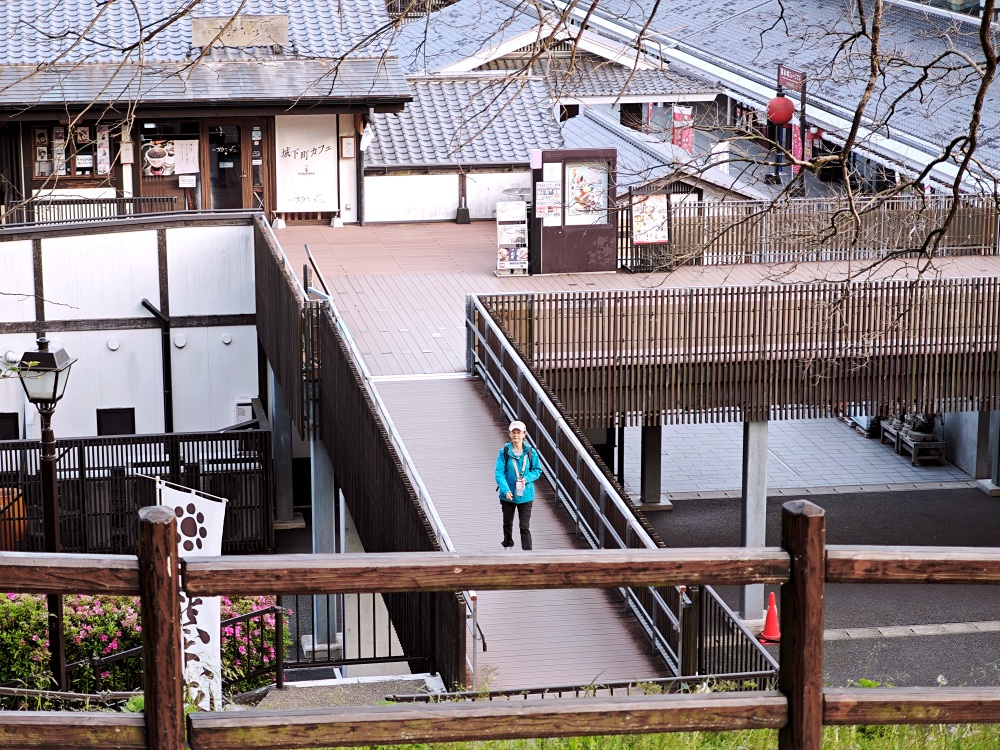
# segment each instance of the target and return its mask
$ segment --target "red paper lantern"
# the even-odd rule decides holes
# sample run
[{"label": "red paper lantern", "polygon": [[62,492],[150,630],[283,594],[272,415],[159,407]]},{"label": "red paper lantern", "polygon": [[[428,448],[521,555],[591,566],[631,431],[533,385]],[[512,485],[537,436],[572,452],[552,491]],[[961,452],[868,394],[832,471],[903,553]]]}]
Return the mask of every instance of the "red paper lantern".
[{"label": "red paper lantern", "polygon": [[779,125],[783,125],[787,124],[791,121],[794,114],[794,103],[788,98],[782,95],[778,95],[770,100],[767,106],[767,117],[770,122]]}]

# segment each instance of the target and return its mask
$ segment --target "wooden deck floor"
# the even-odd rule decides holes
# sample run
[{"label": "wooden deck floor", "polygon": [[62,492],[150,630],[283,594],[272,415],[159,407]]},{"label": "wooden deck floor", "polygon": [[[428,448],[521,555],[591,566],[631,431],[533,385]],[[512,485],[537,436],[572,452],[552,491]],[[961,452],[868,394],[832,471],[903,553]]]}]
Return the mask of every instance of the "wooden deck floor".
[{"label": "wooden deck floor", "polygon": [[[491,687],[504,689],[548,685],[584,685],[597,680],[646,679],[667,674],[663,665],[654,661],[638,627],[611,593],[599,590],[546,590],[542,591],[489,591],[479,593],[479,620],[487,640],[488,652],[479,654],[480,674],[487,675]],[[379,381],[378,389],[457,550],[462,553],[501,553],[502,525],[493,472],[497,452],[507,438],[505,424],[496,405],[484,397],[481,382],[466,378]],[[551,487],[540,481],[532,515],[532,535],[535,550],[587,548],[576,540],[565,511],[557,505]]]},{"label": "wooden deck floor", "polygon": [[[687,266],[665,274],[571,274],[499,278],[495,276],[495,225],[489,221],[464,225],[445,223],[332,228],[319,226],[290,227],[275,233],[287,256],[299,273],[306,260],[304,247],[307,243],[374,376],[460,372],[465,368],[464,300],[469,293],[516,291],[554,291],[733,285],[853,278],[910,278],[916,273],[912,262],[894,261],[877,265],[870,273],[858,262],[805,263],[784,265]],[[972,256],[937,260],[924,274],[947,276],[1000,276],[1000,256]]]}]

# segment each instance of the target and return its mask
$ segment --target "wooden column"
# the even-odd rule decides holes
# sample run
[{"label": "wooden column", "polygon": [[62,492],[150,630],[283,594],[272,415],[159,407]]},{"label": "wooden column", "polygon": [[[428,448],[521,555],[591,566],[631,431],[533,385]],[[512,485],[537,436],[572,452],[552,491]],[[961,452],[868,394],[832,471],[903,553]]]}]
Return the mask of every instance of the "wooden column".
[{"label": "wooden column", "polygon": [[139,552],[142,632],[143,650],[145,655],[143,680],[147,743],[148,750],[181,750],[184,746],[183,704],[183,672],[179,594],[179,562],[176,537],[176,518],[173,511],[162,506],[140,508],[140,547]]},{"label": "wooden column", "polygon": [[780,626],[781,631],[779,689],[788,699],[788,724],[779,731],[779,750],[821,750],[823,710],[823,649],[825,561],[825,511],[804,499],[785,503],[782,512],[782,546],[792,558],[789,582],[781,586],[781,603]]}]

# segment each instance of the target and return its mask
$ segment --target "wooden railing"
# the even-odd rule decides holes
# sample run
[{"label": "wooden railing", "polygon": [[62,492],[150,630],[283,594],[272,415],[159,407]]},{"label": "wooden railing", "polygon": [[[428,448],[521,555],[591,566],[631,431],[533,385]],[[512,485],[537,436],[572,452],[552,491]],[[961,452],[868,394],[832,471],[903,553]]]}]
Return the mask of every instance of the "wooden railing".
[{"label": "wooden railing", "polygon": [[[917,196],[897,197],[863,196],[852,205],[843,198],[817,198],[770,201],[681,202],[669,204],[669,216],[659,218],[668,228],[669,242],[649,245],[635,244],[629,228],[619,238],[619,266],[631,271],[665,270],[683,264],[791,263],[812,261],[871,260],[907,252],[938,256],[951,255],[998,254],[998,207],[993,195],[961,195],[957,207],[952,196]],[[619,199],[620,227],[632,227],[632,202],[644,196],[629,194]],[[948,227],[941,228],[954,207]]]},{"label": "wooden railing", "polygon": [[801,499],[783,505],[781,548],[719,548],[668,550],[588,551],[475,556],[440,553],[389,553],[370,555],[307,555],[189,558],[181,563],[176,550],[176,518],[166,507],[142,509],[140,558],[0,553],[0,590],[22,593],[99,593],[141,595],[144,650],[158,656],[147,661],[144,715],[14,712],[0,713],[0,745],[24,748],[139,748],[182,750],[185,736],[178,590],[193,596],[274,594],[307,590],[346,593],[617,587],[623,585],[781,584],[781,669],[777,690],[733,693],[672,694],[568,700],[438,704],[196,713],[187,716],[187,739],[192,750],[296,748],[466,740],[770,728],[778,729],[778,747],[790,750],[819,750],[823,724],[1000,723],[1000,688],[823,688],[824,583],[907,583],[1000,584],[1000,548],[826,547],[824,510]]}]

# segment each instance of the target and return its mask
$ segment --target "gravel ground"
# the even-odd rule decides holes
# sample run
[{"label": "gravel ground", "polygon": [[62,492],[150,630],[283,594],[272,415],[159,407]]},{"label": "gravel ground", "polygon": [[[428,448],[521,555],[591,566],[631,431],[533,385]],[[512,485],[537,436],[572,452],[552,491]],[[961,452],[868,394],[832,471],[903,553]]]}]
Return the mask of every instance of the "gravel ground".
[{"label": "gravel ground", "polygon": [[355,682],[346,682],[338,684],[301,686],[288,685],[282,690],[273,689],[253,708],[262,709],[282,709],[376,705],[384,702],[385,696],[393,694],[409,694],[428,690],[424,679],[386,679],[377,681]]}]

